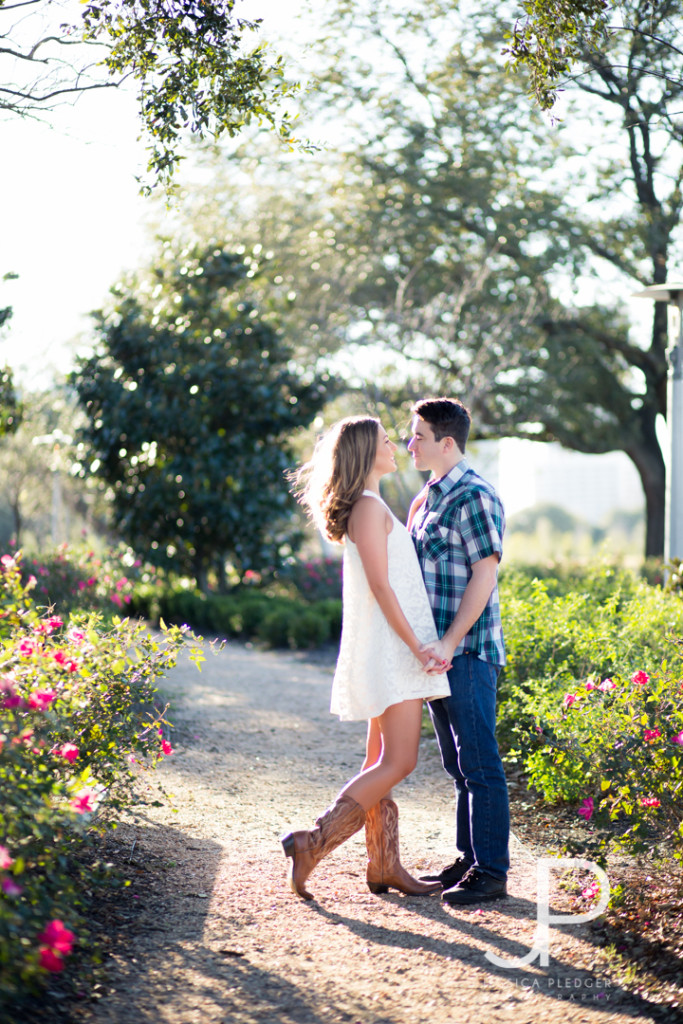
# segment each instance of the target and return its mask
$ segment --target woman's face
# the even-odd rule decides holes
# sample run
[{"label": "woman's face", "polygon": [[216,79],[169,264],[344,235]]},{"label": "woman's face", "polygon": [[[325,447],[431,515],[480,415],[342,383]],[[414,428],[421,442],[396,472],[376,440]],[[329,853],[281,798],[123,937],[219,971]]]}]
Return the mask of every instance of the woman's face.
[{"label": "woman's face", "polygon": [[397,446],[389,438],[381,423],[378,428],[378,438],[374,470],[382,475],[396,471],[397,468],[394,456]]}]

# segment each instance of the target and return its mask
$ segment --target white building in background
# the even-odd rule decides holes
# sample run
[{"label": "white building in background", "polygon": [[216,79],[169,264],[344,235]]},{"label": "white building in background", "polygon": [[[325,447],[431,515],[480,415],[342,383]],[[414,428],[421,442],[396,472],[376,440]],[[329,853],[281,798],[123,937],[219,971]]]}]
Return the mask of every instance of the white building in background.
[{"label": "white building in background", "polygon": [[468,458],[473,468],[494,485],[501,495],[508,517],[525,508],[547,504],[557,505],[591,525],[600,525],[615,511],[638,511],[644,509],[644,499],[639,476],[633,464],[623,452],[614,452],[601,455],[589,455],[565,449],[556,444],[547,444],[510,438],[499,441],[473,442],[468,446]]}]

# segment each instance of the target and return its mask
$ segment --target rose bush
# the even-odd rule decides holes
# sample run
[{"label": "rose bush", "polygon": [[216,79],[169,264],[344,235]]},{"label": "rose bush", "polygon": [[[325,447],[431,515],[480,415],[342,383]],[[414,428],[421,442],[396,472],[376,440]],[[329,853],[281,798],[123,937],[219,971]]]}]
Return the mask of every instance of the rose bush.
[{"label": "rose bush", "polygon": [[130,548],[120,545],[98,554],[91,548],[62,544],[52,553],[38,557],[27,557],[20,560],[23,582],[34,580],[32,594],[36,604],[54,608],[62,615],[74,609],[100,611],[107,614],[126,611],[136,587],[147,581],[156,579],[154,570],[142,564]]},{"label": "rose bush", "polygon": [[525,763],[531,782],[549,802],[582,800],[577,812],[588,826],[575,848],[595,854],[617,846],[632,852],[661,849],[683,858],[683,642],[672,641],[672,664],[666,661],[651,675],[640,668],[627,677],[616,676],[599,683],[591,676],[574,690],[572,703],[560,702],[539,720],[535,748],[527,752]]},{"label": "rose bush", "polygon": [[553,583],[511,573],[500,590],[509,660],[501,679],[501,733],[508,759],[521,763],[535,788],[549,803],[574,802],[584,823],[583,838],[569,848],[601,856],[611,845],[635,852],[662,846],[683,855],[683,600],[624,571],[592,569],[570,589],[561,587],[552,596]]},{"label": "rose bush", "polygon": [[174,665],[179,649],[190,644],[190,655],[198,664],[204,658],[191,633],[178,627],[164,629],[162,637],[149,635],[143,624],[117,619],[106,628],[97,613],[81,613],[70,618],[41,611],[34,601],[37,577],[23,581],[20,557],[0,557],[0,1008],[40,986],[50,972],[61,971],[73,947],[84,942],[81,904],[98,881],[97,872],[86,871],[77,855],[93,829],[115,825],[116,813],[133,802],[133,787],[138,774],[154,767],[171,750],[164,707],[159,704],[154,682]]}]

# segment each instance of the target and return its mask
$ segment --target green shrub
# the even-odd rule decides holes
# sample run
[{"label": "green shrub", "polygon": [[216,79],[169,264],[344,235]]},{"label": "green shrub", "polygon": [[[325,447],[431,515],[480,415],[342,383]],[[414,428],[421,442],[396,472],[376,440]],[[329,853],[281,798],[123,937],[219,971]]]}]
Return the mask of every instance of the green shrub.
[{"label": "green shrub", "polygon": [[674,651],[675,666],[670,667],[666,660],[652,676],[640,668],[629,676],[590,676],[561,696],[539,722],[535,748],[528,751],[525,763],[531,782],[548,801],[582,802],[578,813],[591,825],[578,848],[595,853],[615,845],[637,853],[658,845],[683,860],[683,707],[680,700],[683,681],[683,655]]},{"label": "green shrub", "polygon": [[300,598],[312,603],[328,599],[341,599],[342,583],[342,564],[340,558],[322,558],[305,560],[291,559],[278,571],[277,577],[280,582],[294,588]]},{"label": "green shrub", "polygon": [[615,674],[629,676],[635,664],[651,674],[669,653],[668,637],[683,635],[683,603],[631,574],[612,574],[596,570],[584,576],[582,589],[551,597],[548,582],[508,577],[501,591],[501,607],[508,659],[499,682],[500,734],[504,746],[517,745],[532,733],[535,722],[559,693],[592,674],[607,676]]},{"label": "green shrub", "polygon": [[280,606],[268,612],[260,622],[257,629],[257,637],[271,647],[276,648],[284,648],[292,646],[292,633],[296,620],[301,616],[301,609],[293,606]]},{"label": "green shrub", "polygon": [[[39,990],[51,971],[59,971],[74,945],[88,946],[81,915],[82,899],[93,882],[74,855],[95,823],[102,826],[133,800],[133,785],[139,772],[152,768],[164,754],[172,753],[164,708],[156,703],[154,681],[171,667],[188,636],[178,629],[167,630],[162,640],[147,633],[142,625],[116,619],[105,631],[102,618],[93,612],[72,617],[69,622],[57,615],[41,615],[32,598],[35,581],[22,584],[19,560],[6,555],[0,559],[0,1009],[27,992]],[[197,661],[204,658],[196,648],[191,656]]]},{"label": "green shrub", "polygon": [[519,760],[544,798],[551,802],[585,802],[583,816],[591,811],[593,833],[583,846],[598,851],[615,842],[630,850],[648,847],[649,831],[675,844],[683,841],[679,826],[683,807],[678,791],[683,788],[683,750],[671,737],[683,736],[680,658],[671,668],[672,648],[683,636],[683,601],[627,572],[598,566],[575,575],[575,589],[558,582],[531,579],[523,573],[508,573],[501,588],[501,606],[509,661],[500,677],[499,735],[509,758]]},{"label": "green shrub", "polygon": [[52,553],[35,557],[18,558],[24,584],[31,581],[34,600],[38,606],[53,607],[56,612],[66,616],[72,609],[100,611],[106,614],[124,611],[131,602],[135,586],[150,575],[151,570],[145,568],[130,549],[122,545],[99,555],[91,549],[63,544]]},{"label": "green shrub", "polygon": [[342,627],[342,601],[340,597],[339,599],[329,599],[315,603],[315,610],[324,615],[328,622],[329,640],[338,641],[341,635]]},{"label": "green shrub", "polygon": [[330,623],[328,617],[319,611],[316,605],[296,617],[290,631],[290,643],[293,647],[308,649],[318,647],[327,642],[330,636]]}]

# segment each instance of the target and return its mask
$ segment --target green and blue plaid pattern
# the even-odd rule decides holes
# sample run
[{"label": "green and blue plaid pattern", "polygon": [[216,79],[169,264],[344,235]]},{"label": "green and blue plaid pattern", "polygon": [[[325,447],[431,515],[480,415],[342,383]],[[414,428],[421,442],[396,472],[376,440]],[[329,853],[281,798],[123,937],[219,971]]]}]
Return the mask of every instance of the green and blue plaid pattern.
[{"label": "green and blue plaid pattern", "polygon": [[[426,501],[417,513],[411,527],[412,534],[439,636],[443,636],[455,617],[470,577],[472,564],[495,553],[502,558],[502,540],[505,527],[505,519],[503,507],[494,489],[462,460],[449,474],[428,484]],[[466,652],[476,653],[482,660],[498,665],[505,664],[505,649],[501,623],[498,590],[496,585],[482,614],[456,650],[455,656]]]}]

